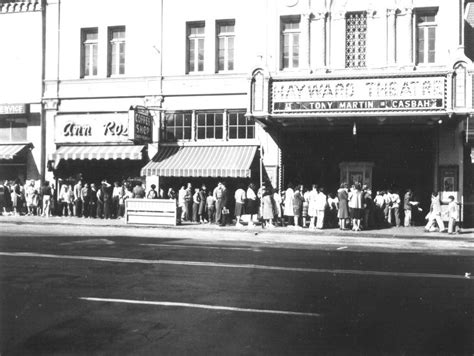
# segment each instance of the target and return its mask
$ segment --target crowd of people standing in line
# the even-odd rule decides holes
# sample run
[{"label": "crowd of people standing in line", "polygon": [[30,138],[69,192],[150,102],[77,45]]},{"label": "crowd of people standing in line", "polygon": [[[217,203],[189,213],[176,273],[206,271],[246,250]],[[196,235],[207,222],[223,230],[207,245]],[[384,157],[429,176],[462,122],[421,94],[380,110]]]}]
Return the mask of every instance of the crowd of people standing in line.
[{"label": "crowd of people standing in line", "polygon": [[[148,191],[140,181],[134,185],[124,182],[111,184],[105,179],[98,185],[80,180],[75,184],[62,184],[57,193],[54,186],[47,181],[38,188],[32,179],[22,186],[19,181],[12,183],[7,181],[0,185],[0,209],[4,214],[49,216],[53,215],[111,219],[124,217],[125,211],[125,201],[130,198],[163,199],[176,199],[178,225],[183,221],[213,224],[224,226],[232,223],[234,216],[236,226],[253,225],[260,221],[263,227],[288,226],[313,229],[334,228],[357,231],[394,226],[401,227],[403,218],[403,226],[408,227],[413,225],[413,211],[422,211],[418,202],[414,201],[411,189],[407,190],[402,199],[397,190],[377,191],[374,198],[369,187],[356,183],[349,188],[348,183],[342,183],[336,193],[326,194],[324,187],[312,185],[311,189],[306,189],[301,185],[289,184],[286,190],[281,192],[264,183],[259,189],[251,182],[247,187],[240,183],[232,196],[224,181],[220,181],[214,189],[207,189],[206,184],[193,188],[191,183],[184,185],[177,192],[171,187],[166,192],[152,183]],[[443,219],[441,206],[442,202],[438,193],[434,192],[431,197],[431,207],[425,218],[428,222],[424,231],[446,231]],[[459,219],[459,206],[451,195],[447,211],[448,233],[454,233]]]}]

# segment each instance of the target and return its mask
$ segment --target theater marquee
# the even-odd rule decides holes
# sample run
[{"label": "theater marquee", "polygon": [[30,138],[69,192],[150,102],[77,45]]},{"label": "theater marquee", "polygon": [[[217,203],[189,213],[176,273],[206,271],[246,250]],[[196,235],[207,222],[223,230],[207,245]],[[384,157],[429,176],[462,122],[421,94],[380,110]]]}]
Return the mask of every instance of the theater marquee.
[{"label": "theater marquee", "polygon": [[272,113],[279,114],[357,112],[383,112],[416,111],[441,111],[445,109],[445,98],[446,76],[420,76],[418,77],[364,78],[348,79],[310,80],[272,81]]}]

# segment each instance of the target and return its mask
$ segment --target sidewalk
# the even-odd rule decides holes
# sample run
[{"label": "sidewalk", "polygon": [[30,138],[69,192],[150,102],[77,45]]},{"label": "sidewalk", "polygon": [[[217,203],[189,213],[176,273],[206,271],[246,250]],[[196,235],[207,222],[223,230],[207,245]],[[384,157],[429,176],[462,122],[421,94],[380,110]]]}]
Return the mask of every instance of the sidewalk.
[{"label": "sidewalk", "polygon": [[424,232],[423,226],[411,227],[389,228],[377,230],[371,230],[359,232],[347,231],[342,231],[338,229],[332,229],[314,230],[306,228],[280,227],[263,229],[261,226],[251,227],[237,227],[233,225],[222,227],[215,225],[188,223],[178,226],[166,226],[136,225],[126,224],[123,219],[113,219],[107,220],[70,217],[50,217],[50,218],[34,216],[0,216],[0,224],[4,222],[20,225],[60,225],[89,226],[123,228],[158,229],[180,231],[193,231],[210,232],[223,231],[236,233],[241,232],[249,233],[253,232],[261,234],[302,236],[335,236],[348,237],[371,238],[381,237],[385,238],[408,239],[446,240],[451,241],[463,241],[474,242],[474,229],[463,229],[460,233],[452,235],[437,232],[429,233]]}]

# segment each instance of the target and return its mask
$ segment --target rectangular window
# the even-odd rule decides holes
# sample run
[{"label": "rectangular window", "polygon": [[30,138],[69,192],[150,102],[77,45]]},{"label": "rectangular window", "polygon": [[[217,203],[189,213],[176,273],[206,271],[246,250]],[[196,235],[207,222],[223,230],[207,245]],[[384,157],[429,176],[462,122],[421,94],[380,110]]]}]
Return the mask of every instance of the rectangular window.
[{"label": "rectangular window", "polygon": [[367,16],[366,12],[350,12],[346,14],[346,68],[366,68],[367,32]]},{"label": "rectangular window", "polygon": [[291,69],[299,67],[299,54],[300,48],[299,44],[300,40],[300,17],[289,17],[287,18],[283,18],[281,22],[281,69]]},{"label": "rectangular window", "polygon": [[125,74],[125,27],[113,27],[109,28],[108,35],[108,75],[110,76],[121,75]]},{"label": "rectangular window", "polygon": [[234,43],[235,35],[234,31],[235,25],[235,21],[222,21],[217,23],[217,53],[218,71],[230,71],[234,70]]},{"label": "rectangular window", "polygon": [[436,29],[436,20],[435,13],[425,14],[417,14],[416,19],[416,28],[417,26],[416,35],[417,48],[416,57],[417,55],[416,62],[419,64],[435,63],[436,58],[435,57]]},{"label": "rectangular window", "polygon": [[198,72],[202,72],[204,69],[204,47],[205,31],[205,27],[204,23],[187,23],[187,73]]},{"label": "rectangular window", "polygon": [[27,141],[27,127],[26,120],[2,120],[0,123],[0,142],[22,142]]},{"label": "rectangular window", "polygon": [[219,113],[196,113],[197,129],[197,139],[223,139],[224,128],[223,117],[223,112]]},{"label": "rectangular window", "polygon": [[183,112],[181,113],[165,113],[165,140],[167,141],[174,142],[180,140],[191,140],[192,116],[192,112]]},{"label": "rectangular window", "polygon": [[245,112],[228,112],[229,139],[251,139],[255,138],[255,124],[254,120],[245,116]]},{"label": "rectangular window", "polygon": [[88,77],[97,76],[98,72],[98,29],[96,28],[92,28],[88,29],[81,29],[81,77]]}]

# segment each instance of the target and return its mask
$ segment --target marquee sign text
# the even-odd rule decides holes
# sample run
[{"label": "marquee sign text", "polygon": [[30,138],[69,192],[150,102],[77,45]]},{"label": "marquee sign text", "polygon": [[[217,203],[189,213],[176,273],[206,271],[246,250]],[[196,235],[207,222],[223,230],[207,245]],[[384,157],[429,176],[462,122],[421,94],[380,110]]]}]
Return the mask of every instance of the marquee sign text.
[{"label": "marquee sign text", "polygon": [[433,76],[431,77],[387,78],[319,80],[277,81],[272,83],[272,113],[310,113],[384,111],[400,111],[443,110],[445,106],[445,76]]}]

